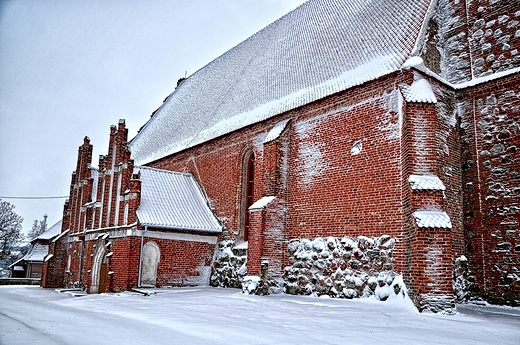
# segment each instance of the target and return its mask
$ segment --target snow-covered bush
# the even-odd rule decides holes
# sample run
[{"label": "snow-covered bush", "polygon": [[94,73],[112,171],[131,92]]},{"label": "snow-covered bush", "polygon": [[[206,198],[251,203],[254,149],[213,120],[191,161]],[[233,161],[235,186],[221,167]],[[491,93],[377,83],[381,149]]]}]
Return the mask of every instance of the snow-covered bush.
[{"label": "snow-covered bush", "polygon": [[475,277],[469,268],[466,257],[463,255],[453,261],[453,290],[455,298],[457,302],[466,302],[470,300],[481,300],[481,294],[476,284],[475,285],[476,279]]},{"label": "snow-covered bush", "polygon": [[212,273],[210,281],[211,286],[216,287],[242,288],[242,282],[243,278],[247,273],[247,268],[246,263],[247,257],[245,256],[236,255],[233,253],[234,241],[228,240],[219,243],[214,257],[212,268]]}]

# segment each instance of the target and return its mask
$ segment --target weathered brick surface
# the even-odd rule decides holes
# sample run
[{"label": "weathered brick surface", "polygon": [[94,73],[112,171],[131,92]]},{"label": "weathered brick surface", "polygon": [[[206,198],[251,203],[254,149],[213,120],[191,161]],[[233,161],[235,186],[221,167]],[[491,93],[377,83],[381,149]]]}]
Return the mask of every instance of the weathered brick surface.
[{"label": "weathered brick surface", "polygon": [[49,255],[53,255],[50,259],[43,263],[43,266],[41,282],[41,286],[47,288],[58,288],[64,286],[64,277],[67,261],[67,250],[68,242],[66,236],[63,236],[58,239],[49,243]]},{"label": "weathered brick surface", "polygon": [[[271,163],[264,165],[264,146],[262,142],[268,131],[278,122],[285,119],[291,119],[287,132],[281,140],[277,183],[280,199],[284,201],[287,209],[286,228],[286,238],[312,237],[322,235],[375,235],[383,231],[402,239],[404,218],[401,205],[402,189],[400,152],[401,148],[398,109],[398,91],[388,82],[396,76],[391,76],[362,87],[336,95],[220,138],[152,163],[154,167],[171,170],[192,172],[207,194],[217,215],[223,220],[232,238],[240,233],[243,160],[242,155],[249,149],[253,149],[258,173],[255,173],[255,201],[263,197],[264,176]],[[362,143],[361,153],[355,155],[351,154],[352,147],[358,141]]]}]

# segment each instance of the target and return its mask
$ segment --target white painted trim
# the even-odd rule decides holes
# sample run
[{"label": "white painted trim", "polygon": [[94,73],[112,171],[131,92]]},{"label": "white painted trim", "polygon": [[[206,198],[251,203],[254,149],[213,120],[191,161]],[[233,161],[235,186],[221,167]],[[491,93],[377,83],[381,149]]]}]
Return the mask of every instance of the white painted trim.
[{"label": "white painted trim", "polygon": [[[132,226],[126,227],[107,228],[101,229],[90,230],[86,232],[87,236],[86,240],[88,241],[97,240],[99,235],[107,234],[112,238],[131,237],[136,236],[141,237],[144,232],[144,237],[151,238],[174,240],[193,242],[200,242],[212,244],[217,244],[218,236],[211,236],[197,235],[174,232],[165,232],[137,230],[134,223]],[[71,234],[69,238],[69,242],[76,241],[79,234]],[[96,235],[97,232],[101,232],[100,234]]]},{"label": "white painted trim", "polygon": [[[176,233],[171,233],[157,232],[149,230],[145,232],[144,237],[150,238],[163,239],[184,241],[193,242],[200,242],[212,244],[217,244],[217,236],[204,236],[188,234]],[[141,236],[144,230],[138,230],[128,235],[130,236],[132,235],[135,236]]]}]

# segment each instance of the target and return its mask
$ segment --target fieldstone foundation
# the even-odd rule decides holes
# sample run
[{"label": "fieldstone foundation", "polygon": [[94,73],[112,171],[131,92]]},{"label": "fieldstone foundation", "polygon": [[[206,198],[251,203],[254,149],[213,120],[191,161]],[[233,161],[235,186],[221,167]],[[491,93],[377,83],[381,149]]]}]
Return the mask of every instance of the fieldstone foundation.
[{"label": "fieldstone foundation", "polygon": [[286,292],[287,294],[320,296],[325,295],[335,298],[345,298],[372,297],[383,301],[396,296],[404,297],[408,294],[401,276],[393,271],[392,259],[392,253],[395,243],[395,238],[385,235],[371,238],[362,236],[355,238],[348,237],[338,238],[292,239],[288,244],[289,260],[290,266],[286,267],[282,277],[274,277],[269,275],[268,262],[265,262],[262,276],[247,276],[246,256],[237,255],[232,251],[234,241],[224,241],[219,243],[213,264],[213,273],[211,279],[211,286],[241,288],[244,293],[262,295]]},{"label": "fieldstone foundation", "polygon": [[392,296],[406,293],[406,289],[400,276],[393,271],[392,254],[396,239],[386,235],[379,237],[368,237],[360,236],[356,238],[344,237],[340,239],[331,237],[326,238],[306,239],[294,239],[290,241],[288,246],[291,266],[285,268],[283,279],[285,283],[285,292],[291,294],[322,296],[326,295],[336,298],[374,297],[380,300],[385,300]]}]

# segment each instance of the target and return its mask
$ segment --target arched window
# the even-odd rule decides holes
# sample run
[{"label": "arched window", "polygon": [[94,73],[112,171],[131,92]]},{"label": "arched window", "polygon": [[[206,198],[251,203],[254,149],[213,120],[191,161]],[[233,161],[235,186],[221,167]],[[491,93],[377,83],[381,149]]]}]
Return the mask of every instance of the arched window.
[{"label": "arched window", "polygon": [[244,156],[242,190],[242,219],[241,223],[242,231],[242,238],[244,241],[248,241],[249,229],[249,215],[248,208],[253,204],[254,200],[254,181],[255,159],[254,154],[252,150],[248,150]]}]

